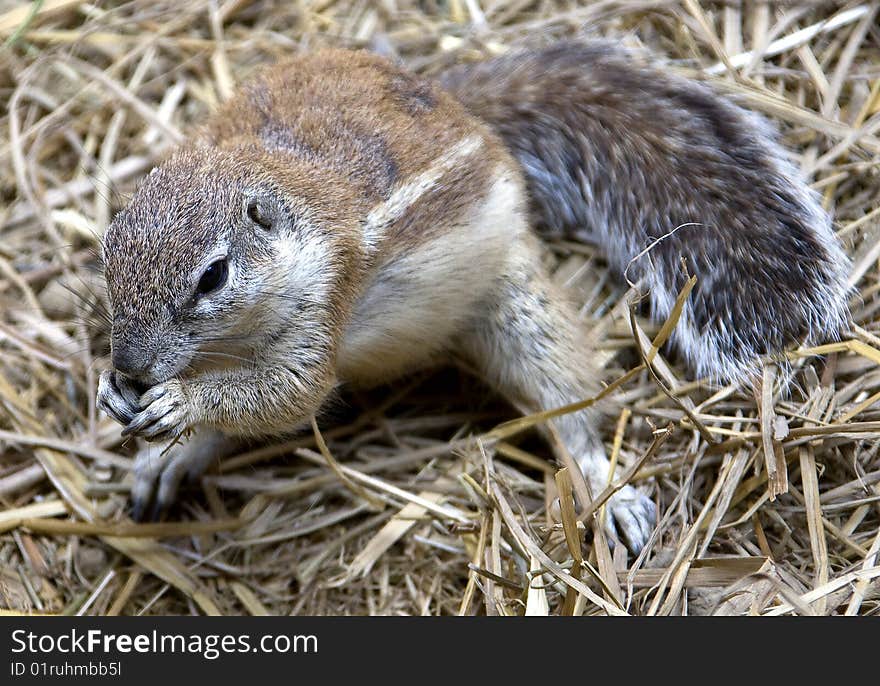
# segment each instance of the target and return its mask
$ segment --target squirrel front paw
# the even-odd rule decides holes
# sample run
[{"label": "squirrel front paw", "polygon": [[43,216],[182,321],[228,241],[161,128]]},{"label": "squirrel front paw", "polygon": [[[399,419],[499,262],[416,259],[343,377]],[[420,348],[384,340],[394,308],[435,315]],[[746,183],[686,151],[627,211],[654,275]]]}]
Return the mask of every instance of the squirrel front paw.
[{"label": "squirrel front paw", "polygon": [[218,448],[212,433],[207,440],[197,434],[189,441],[168,446],[151,444],[143,446],[138,452],[134,461],[134,479],[131,495],[132,506],[131,515],[135,521],[158,521],[176,500],[180,486],[183,481],[196,482],[211,462],[216,461],[224,451]]},{"label": "squirrel front paw", "polygon": [[98,409],[104,411],[107,415],[120,424],[128,425],[140,410],[139,401],[141,393],[131,381],[113,370],[108,370],[101,373],[99,378],[96,403]]},{"label": "squirrel front paw", "polygon": [[606,505],[605,529],[614,539],[623,540],[631,552],[638,554],[647,543],[656,522],[656,506],[650,498],[628,484],[609,499]]},{"label": "squirrel front paw", "polygon": [[158,384],[150,389],[139,398],[140,411],[132,417],[122,432],[123,436],[138,435],[149,441],[169,440],[179,437],[192,423],[192,414],[189,400],[183,389],[183,385],[177,378]]}]

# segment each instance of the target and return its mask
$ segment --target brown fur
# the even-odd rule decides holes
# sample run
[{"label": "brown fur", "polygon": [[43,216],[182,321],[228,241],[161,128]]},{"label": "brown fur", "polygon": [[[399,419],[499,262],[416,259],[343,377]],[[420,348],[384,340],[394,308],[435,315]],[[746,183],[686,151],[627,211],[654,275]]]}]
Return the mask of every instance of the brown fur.
[{"label": "brown fur", "polygon": [[[386,199],[395,183],[413,176],[428,167],[442,151],[471,134],[488,138],[485,154],[460,171],[459,179],[449,179],[440,190],[447,194],[425,208],[430,212],[453,202],[453,208],[462,204],[452,192],[480,188],[486,182],[486,171],[509,154],[485,126],[465,113],[461,105],[437,86],[391,65],[385,59],[363,52],[324,50],[288,60],[261,71],[210,119],[200,138],[217,147],[236,147],[249,143],[270,150],[282,159],[301,159],[334,171],[358,197],[362,213]],[[409,216],[404,224],[416,232],[430,230],[436,222],[417,222]],[[399,230],[394,239],[405,239],[408,232]]]}]

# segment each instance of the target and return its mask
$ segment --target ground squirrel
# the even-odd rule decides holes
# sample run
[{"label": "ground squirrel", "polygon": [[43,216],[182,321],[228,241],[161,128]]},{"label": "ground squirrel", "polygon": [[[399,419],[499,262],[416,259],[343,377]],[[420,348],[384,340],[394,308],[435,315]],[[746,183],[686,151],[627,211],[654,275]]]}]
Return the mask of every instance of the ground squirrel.
[{"label": "ground squirrel", "polygon": [[[743,376],[762,355],[777,353],[789,344],[836,334],[846,325],[847,261],[824,210],[776,142],[770,125],[701,84],[669,75],[605,43],[567,43],[452,69],[433,83],[370,53],[329,49],[299,56],[260,72],[146,178],[103,236],[103,254],[112,319],[112,369],[99,377],[99,406],[131,433],[154,441],[178,438],[188,427],[196,430],[162,460],[138,458],[133,498],[137,517],[170,504],[184,473],[197,474],[231,444],[227,437],[268,435],[294,430],[311,417],[339,384],[373,384],[397,377],[452,353],[465,356],[495,388],[524,410],[543,411],[591,396],[599,386],[583,322],[541,266],[540,230],[598,242],[615,272],[641,281],[657,318],[666,317],[688,273],[698,277],[673,339],[695,372],[719,381]],[[597,493],[607,484],[609,463],[589,410],[555,419],[555,429]],[[608,530],[638,551],[650,536],[655,518],[654,502],[628,485],[609,500]]]}]

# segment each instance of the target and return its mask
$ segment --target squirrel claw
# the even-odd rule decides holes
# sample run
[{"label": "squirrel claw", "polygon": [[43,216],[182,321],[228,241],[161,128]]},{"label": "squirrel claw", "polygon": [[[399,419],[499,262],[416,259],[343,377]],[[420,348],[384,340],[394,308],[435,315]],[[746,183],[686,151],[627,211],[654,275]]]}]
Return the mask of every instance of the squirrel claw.
[{"label": "squirrel claw", "polygon": [[133,498],[132,500],[130,514],[131,519],[136,522],[141,522],[145,521],[144,516],[143,516],[146,509],[147,502],[142,499]]},{"label": "squirrel claw", "polygon": [[136,482],[132,492],[130,516],[134,522],[159,522],[170,507],[176,495],[176,489],[171,499],[160,499],[161,494],[153,479],[162,477],[147,477],[136,473]]},{"label": "squirrel claw", "polygon": [[136,497],[132,499],[132,504],[130,512],[131,519],[136,522],[156,522],[160,521],[161,517],[167,509],[167,505],[163,507],[158,501],[154,502],[150,497]]},{"label": "squirrel claw", "polygon": [[180,485],[185,480],[196,483],[207,467],[225,452],[225,440],[219,435],[202,431],[184,443],[179,443],[169,446],[144,446],[135,457],[131,515],[136,521],[159,520],[175,502]]},{"label": "squirrel claw", "polygon": [[[656,519],[656,506],[652,500],[630,486],[626,486],[608,500],[604,527],[609,545],[613,548],[618,542],[623,541],[631,552],[637,556],[649,541]],[[551,512],[556,521],[560,521],[559,510],[560,506],[558,497],[551,505]]]},{"label": "squirrel claw", "polygon": [[111,370],[102,371],[98,381],[97,407],[117,422],[124,425],[129,424],[140,409],[137,402],[137,397],[131,384],[122,376]]},{"label": "squirrel claw", "polygon": [[613,539],[623,540],[632,554],[638,554],[645,546],[649,540],[657,518],[656,507],[652,500],[632,487],[628,485],[611,497],[607,505],[606,524],[606,529]]},{"label": "squirrel claw", "polygon": [[150,441],[170,440],[179,437],[190,426],[188,404],[179,381],[172,380],[153,387],[140,397],[140,405],[143,409],[131,418],[122,432],[123,436],[136,434]]}]

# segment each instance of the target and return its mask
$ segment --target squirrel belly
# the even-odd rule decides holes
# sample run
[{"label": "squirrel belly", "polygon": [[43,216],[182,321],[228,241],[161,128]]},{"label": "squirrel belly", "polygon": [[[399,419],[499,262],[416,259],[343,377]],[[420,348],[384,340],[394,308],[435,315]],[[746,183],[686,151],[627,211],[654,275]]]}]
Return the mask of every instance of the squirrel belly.
[{"label": "squirrel belly", "polygon": [[453,68],[440,76],[441,84],[502,137],[523,168],[532,198],[532,224],[546,232],[598,243],[618,276],[642,281],[656,318],[665,319],[688,275],[698,277],[673,339],[696,374],[727,382],[754,370],[759,357],[778,353],[788,345],[838,336],[848,324],[847,302],[849,261],[832,230],[830,218],[777,142],[770,124],[698,82],[672,76],[607,43],[567,43]]},{"label": "squirrel belly", "polygon": [[[137,514],[169,506],[183,475],[203,469],[225,435],[269,435],[293,430],[317,413],[339,383],[370,384],[404,374],[450,354],[466,357],[494,388],[527,413],[555,408],[596,394],[600,379],[578,310],[545,272],[536,227],[600,242],[613,268],[643,279],[658,317],[666,316],[685,276],[682,266],[700,279],[676,331],[678,345],[697,371],[722,380],[743,376],[759,355],[777,353],[791,342],[832,335],[846,323],[846,262],[826,216],[760,119],[697,84],[641,67],[604,45],[565,44],[452,70],[442,77],[443,88],[371,54],[332,49],[299,56],[260,72],[144,181],[104,234],[103,253],[113,324],[111,343],[114,369],[101,374],[97,404],[131,433],[151,441],[175,439],[191,427],[196,433],[163,463],[148,452],[136,460],[134,497]],[[591,409],[553,419],[556,434],[596,494],[608,484],[610,466]],[[607,530],[637,552],[649,540],[655,519],[654,503],[627,484],[608,500]]]}]

